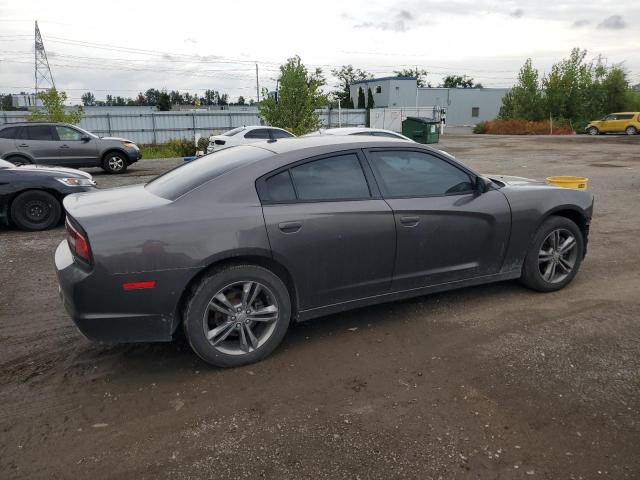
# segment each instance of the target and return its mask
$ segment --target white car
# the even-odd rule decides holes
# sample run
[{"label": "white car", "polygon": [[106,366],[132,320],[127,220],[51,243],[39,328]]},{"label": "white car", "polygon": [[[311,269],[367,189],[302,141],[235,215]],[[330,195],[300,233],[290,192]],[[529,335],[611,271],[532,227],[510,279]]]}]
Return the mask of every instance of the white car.
[{"label": "white car", "polygon": [[396,132],[388,130],[363,127],[344,127],[340,128],[322,129],[305,135],[303,136],[333,135],[367,135],[379,137],[386,137],[414,142],[409,138]]},{"label": "white car", "polygon": [[233,146],[249,144],[265,140],[274,140],[288,138],[294,138],[295,136],[289,132],[281,128],[266,126],[247,126],[235,128],[219,135],[213,135],[209,137],[209,144],[207,148],[207,153],[209,153]]}]

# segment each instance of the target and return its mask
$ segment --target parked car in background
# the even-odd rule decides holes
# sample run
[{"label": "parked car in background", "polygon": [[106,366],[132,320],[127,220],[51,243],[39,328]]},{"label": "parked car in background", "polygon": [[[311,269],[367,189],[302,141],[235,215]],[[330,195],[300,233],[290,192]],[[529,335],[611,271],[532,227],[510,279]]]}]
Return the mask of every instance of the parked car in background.
[{"label": "parked car in background", "polygon": [[86,192],[96,190],[94,181],[89,173],[73,169],[33,165],[17,166],[5,160],[0,160],[0,223],[7,225],[13,225],[24,230],[43,230],[51,228],[59,224],[63,214],[62,199],[70,193]]},{"label": "parked car in background", "polygon": [[209,153],[233,146],[250,144],[266,140],[275,140],[287,138],[293,138],[296,136],[285,130],[280,128],[267,126],[245,126],[232,129],[219,135],[213,135],[209,137],[209,144],[207,148],[207,153]]},{"label": "parked car in background", "polygon": [[321,129],[302,136],[335,135],[355,135],[380,137],[387,138],[410,141],[413,142],[411,139],[399,133],[389,130],[364,127],[339,127],[341,128]]},{"label": "parked car in background", "polygon": [[640,132],[640,112],[623,112],[621,113],[615,113],[607,115],[601,120],[591,121],[584,130],[591,135],[596,135],[606,133],[620,133],[624,132],[628,135],[634,135]]},{"label": "parked car in background", "polygon": [[141,153],[136,144],[127,139],[115,137],[100,137],[79,127],[64,123],[30,122],[7,124],[0,126],[0,158],[15,164],[31,164],[54,165],[77,168],[82,167],[100,167],[107,172],[116,174],[125,172],[129,165],[141,159]]},{"label": "parked car in background", "polygon": [[589,191],[562,188],[523,178],[482,176],[450,156],[417,143],[366,136],[337,136],[327,135],[233,147],[183,165],[143,185],[105,190],[89,195],[71,195],[64,200],[70,237],[58,246],[54,259],[65,307],[81,331],[90,339],[112,342],[167,341],[182,327],[193,350],[204,360],[217,366],[238,366],[265,358],[281,342],[291,321],[300,321],[364,306],[461,287],[518,278],[529,288],[544,292],[560,290],[575,278],[585,253],[594,197]]}]

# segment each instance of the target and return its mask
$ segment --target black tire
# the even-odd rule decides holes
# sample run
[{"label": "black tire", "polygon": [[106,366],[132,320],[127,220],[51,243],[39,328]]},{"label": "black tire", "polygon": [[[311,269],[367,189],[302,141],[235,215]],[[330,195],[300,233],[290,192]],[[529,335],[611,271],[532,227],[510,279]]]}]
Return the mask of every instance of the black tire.
[{"label": "black tire", "polygon": [[590,135],[599,135],[599,129],[595,127],[590,127],[587,129],[587,133]]},{"label": "black tire", "polygon": [[637,128],[633,126],[630,126],[625,129],[625,133],[628,135],[636,135],[638,132]]},{"label": "black tire", "polygon": [[[567,217],[551,216],[541,225],[534,236],[527,252],[523,266],[521,281],[527,287],[540,292],[549,292],[561,289],[571,282],[579,270],[584,254],[584,242],[583,235],[579,227]],[[556,243],[563,244],[571,234],[576,242],[566,254],[555,253],[549,253],[552,249],[548,249],[550,236],[555,232],[559,232],[560,240]],[[552,270],[547,270],[552,262],[556,262],[556,267],[551,273],[550,277],[554,276],[557,268],[558,278],[545,278],[545,274]],[[572,264],[571,270],[567,273],[565,265]],[[568,254],[572,257],[563,257]],[[551,260],[542,260],[548,257]]]},{"label": "black tire", "polygon": [[126,172],[128,165],[128,160],[125,154],[118,152],[109,152],[104,156],[102,163],[102,169],[106,172],[110,174],[120,174]]},{"label": "black tire", "polygon": [[28,231],[33,231],[46,230],[54,227],[59,224],[62,216],[62,207],[59,201],[54,196],[47,192],[38,190],[29,190],[18,195],[11,204],[10,213],[11,220],[18,228]]},{"label": "black tire", "polygon": [[7,157],[6,160],[12,163],[17,166],[24,165],[30,165],[34,163],[29,159],[25,157],[18,155]]},{"label": "black tire", "polygon": [[[213,272],[201,280],[192,292],[186,304],[183,314],[183,326],[186,338],[194,352],[207,363],[219,367],[236,367],[256,362],[268,356],[281,342],[287,331],[291,316],[291,303],[288,289],[280,278],[265,268],[253,265],[233,265]],[[210,306],[220,292],[233,306],[248,305],[247,314],[251,311],[251,307],[259,307],[256,311],[263,310],[267,303],[277,308],[274,322],[253,321],[245,317],[244,306],[232,317]],[[240,296],[245,285],[251,283],[262,286],[254,302],[244,302]],[[220,335],[216,338],[224,340],[216,346],[212,345],[216,337],[210,341],[207,337],[207,332],[211,333],[216,329],[220,330]],[[237,303],[224,292],[238,292]],[[250,345],[249,331],[256,341],[257,349]],[[242,348],[241,339],[247,339],[244,344],[247,349]]]}]

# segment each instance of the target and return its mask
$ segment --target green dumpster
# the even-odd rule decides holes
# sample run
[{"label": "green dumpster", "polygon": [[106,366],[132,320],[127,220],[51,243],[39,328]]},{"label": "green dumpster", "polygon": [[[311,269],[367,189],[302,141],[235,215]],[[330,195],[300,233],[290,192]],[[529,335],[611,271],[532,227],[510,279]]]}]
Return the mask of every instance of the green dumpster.
[{"label": "green dumpster", "polygon": [[415,117],[407,117],[402,123],[402,134],[418,143],[429,144],[439,142],[439,136],[440,122],[429,118]]}]

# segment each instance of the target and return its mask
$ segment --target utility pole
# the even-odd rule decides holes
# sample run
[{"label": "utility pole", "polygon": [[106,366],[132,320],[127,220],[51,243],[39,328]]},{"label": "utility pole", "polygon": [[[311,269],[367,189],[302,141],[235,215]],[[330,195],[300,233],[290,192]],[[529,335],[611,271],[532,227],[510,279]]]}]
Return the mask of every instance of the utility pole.
[{"label": "utility pole", "polygon": [[255,65],[256,69],[256,88],[257,102],[261,101],[260,100],[259,83],[258,70],[258,66],[257,61]]},{"label": "utility pole", "polygon": [[[43,90],[47,88],[55,88],[55,84],[48,61],[44,45],[38,25],[37,20],[35,23],[35,66],[34,73],[35,85],[36,105],[37,103],[37,97],[39,90]],[[46,83],[50,85],[49,87],[42,88],[42,83]]]}]

